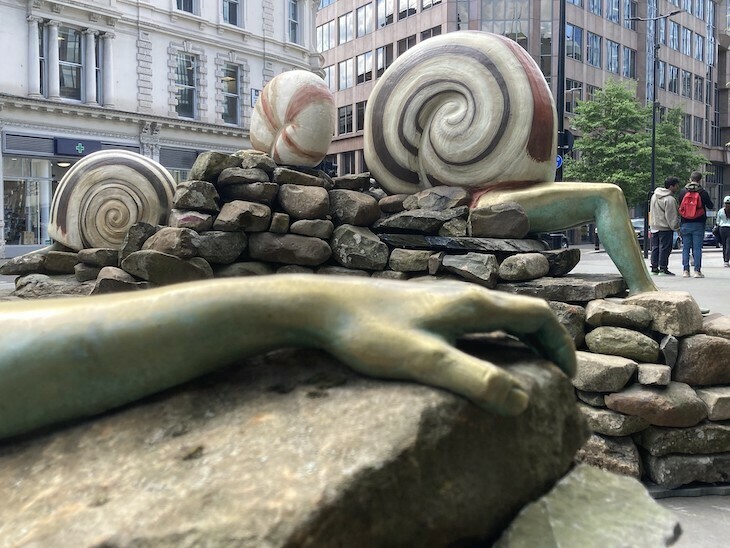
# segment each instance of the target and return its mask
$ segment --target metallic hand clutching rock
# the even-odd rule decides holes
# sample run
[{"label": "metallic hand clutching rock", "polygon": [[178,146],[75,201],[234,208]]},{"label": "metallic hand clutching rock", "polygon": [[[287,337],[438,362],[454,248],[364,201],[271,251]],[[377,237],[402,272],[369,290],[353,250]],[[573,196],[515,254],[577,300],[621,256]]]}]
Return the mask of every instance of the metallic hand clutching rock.
[{"label": "metallic hand clutching rock", "polygon": [[244,357],[282,347],[301,346],[324,348],[354,370],[369,376],[416,381],[458,393],[487,409],[508,415],[520,414],[528,404],[528,395],[513,375],[496,365],[461,352],[451,344],[462,334],[503,330],[523,340],[571,376],[575,369],[575,351],[571,338],[543,300],[486,290],[473,284],[458,282],[413,283],[383,280],[304,275],[279,275],[189,283],[141,292],[85,298],[10,302],[0,304],[0,438],[15,436],[48,425],[101,413],[231,364]]}]

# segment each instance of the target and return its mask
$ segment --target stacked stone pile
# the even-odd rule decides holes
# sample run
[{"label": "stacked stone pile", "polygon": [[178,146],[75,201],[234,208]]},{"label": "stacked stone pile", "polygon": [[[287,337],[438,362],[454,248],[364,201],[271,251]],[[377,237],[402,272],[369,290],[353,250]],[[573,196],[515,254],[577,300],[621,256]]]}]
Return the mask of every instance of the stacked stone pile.
[{"label": "stacked stone pile", "polygon": [[[198,158],[189,175],[189,180],[178,184],[168,226],[154,226],[138,223],[132,227],[120,249],[85,249],[79,252],[63,249],[28,255],[13,260],[2,267],[2,274],[23,276],[17,280],[15,296],[26,298],[57,293],[88,294],[141,288],[209,278],[297,272],[356,275],[405,279],[435,275],[468,280],[490,288],[503,283],[566,275],[579,261],[579,250],[549,251],[543,241],[525,238],[530,227],[526,216],[516,204],[508,204],[470,214],[468,192],[462,188],[438,187],[413,195],[387,195],[373,184],[368,173],[332,179],[319,170],[280,167],[266,154],[246,149],[231,155],[209,151]],[[67,275],[73,275],[77,283],[71,282]]]},{"label": "stacked stone pile", "polygon": [[623,279],[613,276],[576,276],[568,274],[581,257],[578,249],[551,251],[539,240],[525,238],[530,228],[526,216],[516,203],[470,212],[467,192],[454,187],[438,187],[412,195],[386,195],[364,174],[332,179],[320,171],[278,167],[266,154],[242,150],[232,155],[211,152],[200,155],[187,181],[178,185],[168,226],[133,225],[120,249],[59,250],[27,255],[8,262],[0,273],[18,275],[14,297],[26,298],[113,292],[209,278],[299,272],[368,276],[418,280],[435,276],[466,280],[499,290],[545,298],[573,337],[579,356],[578,373],[574,381],[581,408],[595,434],[579,454],[579,460],[667,487],[674,487],[694,481],[726,481],[730,473],[730,322],[725,317],[704,318],[689,294],[658,293],[623,299],[605,300],[626,293]]},{"label": "stacked stone pile", "polygon": [[595,434],[577,455],[579,460],[619,473],[647,480],[665,488],[674,488],[694,482],[714,483],[730,481],[730,330],[730,319],[720,315],[703,318],[695,301],[686,293],[661,292],[653,294],[644,294],[620,300],[597,300],[589,302],[585,308],[585,350],[578,351],[578,370],[573,382],[579,401],[579,407]]}]

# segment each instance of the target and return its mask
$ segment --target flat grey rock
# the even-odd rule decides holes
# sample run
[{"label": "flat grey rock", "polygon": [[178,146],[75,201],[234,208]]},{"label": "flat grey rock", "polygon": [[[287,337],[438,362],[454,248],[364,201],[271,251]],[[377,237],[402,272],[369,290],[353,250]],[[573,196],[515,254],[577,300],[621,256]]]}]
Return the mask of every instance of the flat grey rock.
[{"label": "flat grey rock", "polygon": [[445,546],[458,541],[495,538],[525,504],[540,497],[570,468],[573,455],[589,435],[575,408],[571,384],[556,368],[525,351],[491,348],[484,355],[499,364],[514,363],[509,369],[521,379],[531,396],[531,405],[520,417],[506,418],[491,414],[448,392],[412,383],[377,380],[356,375],[320,351],[283,351],[264,356],[98,418],[0,446],[0,537],[5,545],[66,546],[351,546]]},{"label": "flat grey rock", "polygon": [[675,543],[681,533],[681,527],[675,515],[652,500],[645,488],[635,479],[619,476],[588,465],[579,465],[553,488],[549,494],[524,509],[496,544],[495,548],[610,547],[648,547],[669,546]]},{"label": "flat grey rock", "polygon": [[499,283],[495,289],[511,293],[536,297],[564,302],[584,302],[622,294],[626,291],[626,285],[622,277],[613,275],[569,274],[563,277],[545,278],[523,282],[505,283]]}]

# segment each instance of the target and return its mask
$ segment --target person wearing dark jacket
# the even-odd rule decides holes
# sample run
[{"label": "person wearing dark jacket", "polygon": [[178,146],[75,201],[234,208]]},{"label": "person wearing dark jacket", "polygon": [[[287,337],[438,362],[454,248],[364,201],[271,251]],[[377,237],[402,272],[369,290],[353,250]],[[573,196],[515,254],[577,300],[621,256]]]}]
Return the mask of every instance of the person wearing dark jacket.
[{"label": "person wearing dark jacket", "polygon": [[[695,170],[691,175],[688,184],[679,192],[678,201],[680,208],[680,231],[683,247],[682,253],[683,277],[690,277],[690,251],[694,259],[694,277],[703,279],[704,275],[701,270],[702,262],[702,248],[708,209],[713,209],[714,205],[707,191],[701,186],[702,174]],[[682,202],[685,196],[692,192],[699,193],[703,212],[698,217],[692,218],[686,217],[683,213]]]},{"label": "person wearing dark jacket", "polygon": [[650,201],[649,222],[651,234],[651,270],[653,274],[674,276],[668,269],[668,262],[672,247],[674,232],[679,231],[680,221],[677,203],[674,197],[675,193],[679,190],[680,182],[677,177],[668,177],[664,182],[664,186],[656,188]]}]

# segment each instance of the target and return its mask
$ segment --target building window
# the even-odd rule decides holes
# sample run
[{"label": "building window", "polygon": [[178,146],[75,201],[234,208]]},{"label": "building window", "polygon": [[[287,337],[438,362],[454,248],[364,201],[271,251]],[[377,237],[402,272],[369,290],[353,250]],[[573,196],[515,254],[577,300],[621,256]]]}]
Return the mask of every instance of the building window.
[{"label": "building window", "polygon": [[232,25],[239,26],[241,21],[240,12],[240,5],[238,0],[223,0],[223,16],[224,22]]},{"label": "building window", "polygon": [[442,0],[422,0],[421,5],[421,9],[423,10],[431,8],[431,7],[436,5],[441,4]]},{"label": "building window", "polygon": [[340,175],[353,174],[355,173],[355,151],[348,151],[340,154],[340,162],[339,169]]},{"label": "building window", "polygon": [[340,135],[350,133],[352,133],[353,129],[353,112],[352,105],[348,105],[343,107],[338,108],[338,134]]},{"label": "building window", "polygon": [[656,21],[659,36],[659,40],[660,44],[666,44],[666,18]]},{"label": "building window", "polygon": [[583,7],[583,0],[566,0],[567,2],[580,7]]},{"label": "building window", "polygon": [[[691,14],[692,12],[692,0],[682,0],[682,6],[685,11]],[[698,2],[701,1],[705,1],[703,0],[697,0]]]},{"label": "building window", "polygon": [[367,101],[364,101],[356,103],[356,131],[360,131],[364,130],[365,110]]},{"label": "building window", "polygon": [[299,29],[300,16],[299,9],[299,5],[297,0],[289,0],[288,5],[288,30],[289,42],[297,44],[300,44]]},{"label": "building window", "polygon": [[319,9],[321,9],[330,5],[334,3],[337,0],[320,0],[319,7]]},{"label": "building window", "polygon": [[620,6],[619,4],[620,0],[606,0],[606,19],[614,23],[619,24],[620,22]]},{"label": "building window", "polygon": [[582,100],[582,83],[578,81],[570,79],[566,79],[565,90],[565,112],[574,113],[579,100]]},{"label": "building window", "polygon": [[601,16],[602,14],[602,0],[588,0],[588,7],[590,12],[596,15]]},{"label": "building window", "polygon": [[601,88],[596,86],[591,85],[587,85],[586,88],[586,101],[592,101],[594,100],[596,95]]},{"label": "building window", "polygon": [[421,31],[421,35],[420,40],[423,41],[429,38],[440,35],[441,33],[441,25],[434,27],[422,32]]},{"label": "building window", "polygon": [[702,20],[704,20],[704,0],[699,0],[695,2],[695,11],[694,15],[698,18]]},{"label": "building window", "polygon": [[391,43],[387,45],[376,49],[376,76],[380,77],[388,67],[392,64],[393,60],[393,47]]},{"label": "building window", "polygon": [[358,84],[373,80],[372,63],[372,52],[369,51],[356,57],[357,73],[357,82]]},{"label": "building window", "polygon": [[687,97],[692,98],[692,75],[689,71],[681,70],[681,95]]},{"label": "building window", "polygon": [[395,0],[376,0],[376,6],[377,26],[380,28],[393,23],[394,19],[394,4]]},{"label": "building window", "polygon": [[679,24],[673,21],[669,21],[669,47],[675,50],[679,50]]},{"label": "building window", "polygon": [[692,115],[685,113],[682,120],[681,128],[681,132],[683,137],[688,140],[692,139]]},{"label": "building window", "polygon": [[178,10],[186,12],[193,14],[197,14],[197,8],[195,0],[176,0],[176,5]]},{"label": "building window", "polygon": [[692,31],[688,28],[682,27],[681,32],[681,49],[682,53],[686,55],[691,56]]},{"label": "building window", "polygon": [[60,27],[58,33],[59,63],[60,93],[60,97],[68,99],[81,100],[83,71],[82,54],[82,33],[74,29],[66,27]]},{"label": "building window", "polygon": [[317,51],[321,53],[330,49],[336,46],[335,24],[334,19],[316,28],[316,37]]},{"label": "building window", "polygon": [[552,74],[552,23],[549,21],[541,21],[541,34],[540,38],[541,42],[540,59],[540,68],[549,84]]},{"label": "building window", "polygon": [[658,64],[658,86],[662,89],[666,89],[666,63],[661,60]]},{"label": "building window", "polygon": [[696,33],[694,36],[694,58],[700,61],[704,61],[704,49],[705,41],[704,36]]},{"label": "building window", "polygon": [[673,65],[669,65],[668,82],[668,91],[674,93],[679,93],[679,68]]},{"label": "building window", "polygon": [[622,76],[629,78],[636,79],[636,62],[637,52],[634,50],[623,45],[623,55],[622,72]]},{"label": "building window", "polygon": [[618,74],[619,70],[619,44],[610,40],[606,40],[606,70],[611,73]]},{"label": "building window", "polygon": [[457,30],[469,30],[469,12],[470,2],[467,0],[457,0],[456,4],[456,8]]},{"label": "building window", "polygon": [[704,93],[705,87],[704,78],[700,76],[694,75],[694,99],[700,102],[704,102]]},{"label": "building window", "polygon": [[372,2],[358,8],[356,13],[357,27],[357,36],[361,37],[374,31],[373,5]]},{"label": "building window", "polygon": [[589,65],[601,68],[602,64],[601,60],[602,50],[601,46],[602,38],[595,34],[588,32],[587,37],[586,61]]},{"label": "building window", "polygon": [[223,70],[223,74],[221,80],[221,84],[223,99],[223,108],[222,117],[224,122],[230,124],[239,124],[240,103],[239,80],[239,67],[231,64],[226,64]]},{"label": "building window", "polygon": [[354,16],[353,12],[350,12],[344,15],[343,15],[338,18],[339,37],[339,44],[343,44],[350,41],[354,39]]},{"label": "building window", "polygon": [[39,91],[42,96],[47,96],[46,73],[46,39],[44,29],[39,32],[39,57],[40,79],[40,89]]},{"label": "building window", "polygon": [[408,37],[400,40],[399,40],[397,44],[397,52],[399,56],[412,47],[416,45],[416,35],[412,35]]},{"label": "building window", "polygon": [[334,64],[323,68],[324,74],[324,80],[331,92],[337,91],[337,88],[335,75]]},{"label": "building window", "polygon": [[97,34],[94,39],[95,45],[95,56],[96,78],[96,100],[99,105],[104,104],[103,87],[103,76],[102,72],[103,58],[103,41]]},{"label": "building window", "polygon": [[400,20],[412,15],[415,15],[416,13],[417,0],[398,0],[398,19]]},{"label": "building window", "polygon": [[197,97],[196,81],[197,71],[197,58],[194,54],[180,52],[177,56],[176,79],[176,87],[175,96],[177,100],[176,111],[179,117],[190,118],[195,118],[196,112],[195,108]]},{"label": "building window", "polygon": [[582,61],[583,38],[583,29],[566,23],[566,56],[577,61]]},{"label": "building window", "polygon": [[339,63],[338,66],[339,78],[339,82],[338,89],[343,90],[349,88],[353,86],[354,76],[354,64],[353,59],[349,59]]},{"label": "building window", "polygon": [[637,17],[638,13],[638,2],[635,0],[623,0],[623,14],[624,12],[623,26],[628,29],[632,30],[636,30],[636,20],[632,19]]}]

